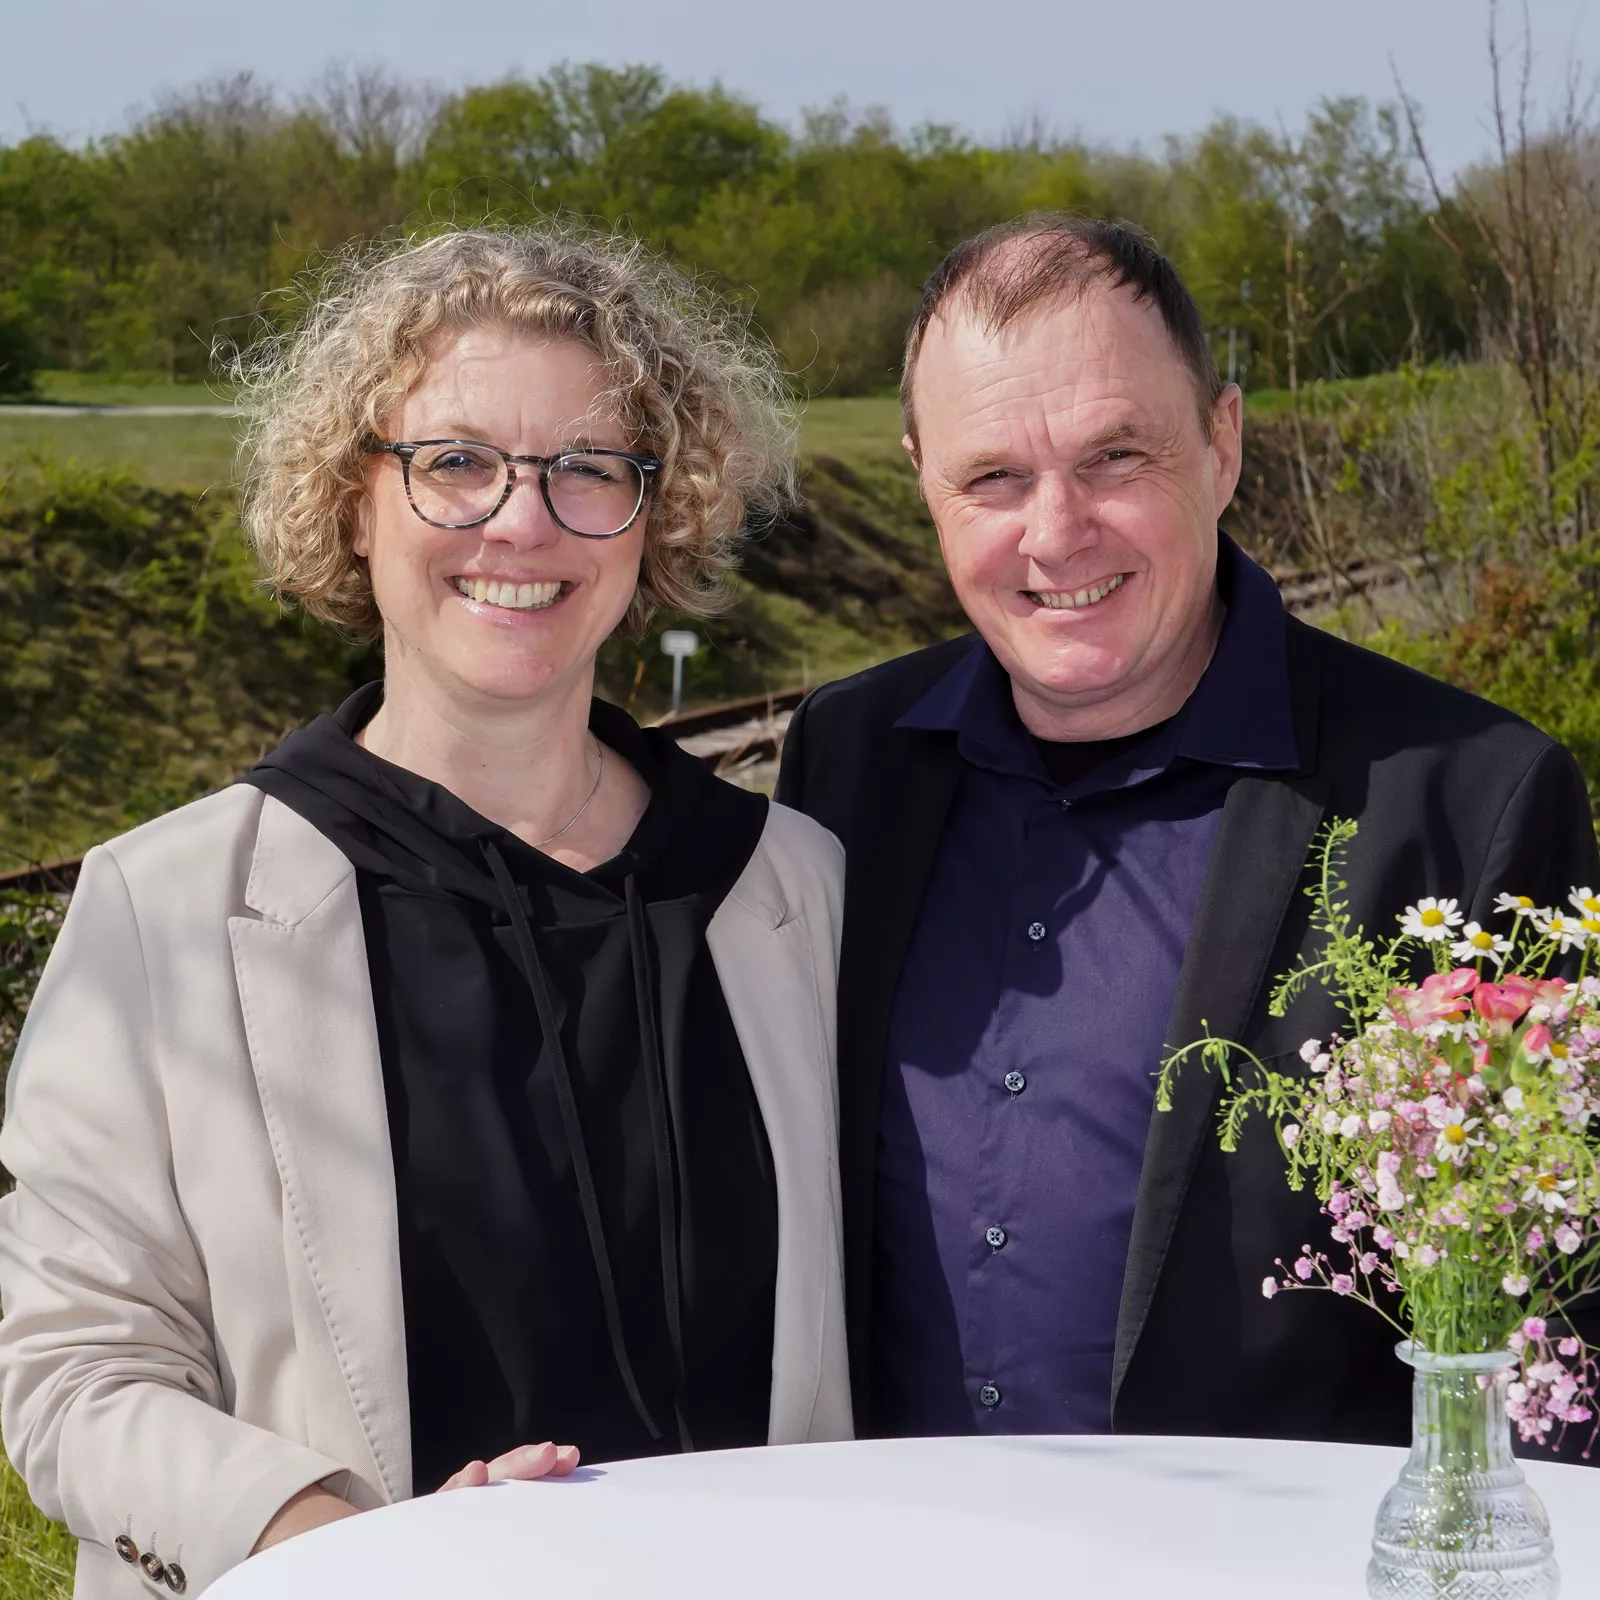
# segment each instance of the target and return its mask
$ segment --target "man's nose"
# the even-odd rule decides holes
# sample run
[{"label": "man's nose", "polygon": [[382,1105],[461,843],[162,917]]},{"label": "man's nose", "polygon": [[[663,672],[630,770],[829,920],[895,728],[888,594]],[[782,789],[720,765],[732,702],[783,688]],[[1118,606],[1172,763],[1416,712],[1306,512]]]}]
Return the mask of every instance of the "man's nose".
[{"label": "man's nose", "polygon": [[1085,488],[1071,473],[1046,473],[1037,479],[1026,508],[1026,527],[1018,548],[1023,556],[1046,565],[1058,564],[1092,541],[1095,535],[1095,521],[1092,501]]}]

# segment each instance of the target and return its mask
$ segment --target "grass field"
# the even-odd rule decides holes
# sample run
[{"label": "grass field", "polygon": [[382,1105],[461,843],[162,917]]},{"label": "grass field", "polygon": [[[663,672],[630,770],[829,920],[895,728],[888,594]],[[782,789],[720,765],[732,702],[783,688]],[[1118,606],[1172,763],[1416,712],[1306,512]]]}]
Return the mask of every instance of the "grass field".
[{"label": "grass field", "polygon": [[48,1520],[33,1506],[19,1477],[0,1459],[0,1600],[70,1600],[76,1543],[63,1527]]},{"label": "grass field", "polygon": [[[228,485],[234,470],[236,424],[226,416],[75,415],[45,416],[12,412],[0,405],[0,477],[33,459],[119,470],[161,489],[199,493]],[[852,461],[899,454],[899,405],[890,398],[812,401],[803,418],[802,449]],[[78,379],[78,375],[58,374],[40,387],[49,400],[75,404],[112,405],[190,405],[223,403],[217,394],[198,386],[137,387],[123,384],[59,383],[54,379]]]}]

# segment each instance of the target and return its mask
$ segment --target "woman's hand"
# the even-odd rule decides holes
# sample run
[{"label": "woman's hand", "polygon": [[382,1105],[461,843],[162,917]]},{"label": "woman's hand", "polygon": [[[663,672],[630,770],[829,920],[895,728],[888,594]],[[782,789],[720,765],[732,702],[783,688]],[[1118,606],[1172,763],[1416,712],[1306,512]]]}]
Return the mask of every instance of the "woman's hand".
[{"label": "woman's hand", "polygon": [[[579,1465],[578,1447],[547,1443],[518,1447],[487,1462],[475,1459],[456,1473],[442,1486],[442,1490],[476,1487],[503,1480],[529,1481],[548,1476],[565,1477]],[[356,1508],[317,1484],[300,1491],[278,1511],[256,1542],[252,1555],[290,1538],[343,1518],[360,1514]]]},{"label": "woman's hand", "polygon": [[547,1476],[563,1477],[568,1475],[580,1464],[578,1447],[547,1443],[517,1447],[488,1462],[477,1460],[468,1463],[441,1486],[441,1491],[482,1486],[488,1483],[506,1480],[530,1481]]},{"label": "woman's hand", "polygon": [[358,1509],[319,1485],[312,1485],[298,1493],[281,1507],[258,1539],[251,1553],[255,1554],[304,1532],[358,1514]]}]

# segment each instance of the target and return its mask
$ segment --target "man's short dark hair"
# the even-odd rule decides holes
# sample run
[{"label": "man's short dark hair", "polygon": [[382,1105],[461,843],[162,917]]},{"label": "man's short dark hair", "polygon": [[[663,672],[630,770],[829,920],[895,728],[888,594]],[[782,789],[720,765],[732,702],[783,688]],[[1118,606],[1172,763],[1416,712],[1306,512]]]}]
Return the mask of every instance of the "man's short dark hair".
[{"label": "man's short dark hair", "polygon": [[1054,212],[1036,212],[995,226],[953,247],[926,282],[908,330],[900,391],[905,432],[916,440],[911,386],[921,346],[932,320],[958,298],[994,334],[1043,304],[1077,300],[1096,287],[1131,288],[1135,299],[1153,302],[1178,353],[1194,380],[1203,434],[1210,439],[1214,406],[1224,389],[1198,308],[1175,269],[1146,232],[1134,225]]}]

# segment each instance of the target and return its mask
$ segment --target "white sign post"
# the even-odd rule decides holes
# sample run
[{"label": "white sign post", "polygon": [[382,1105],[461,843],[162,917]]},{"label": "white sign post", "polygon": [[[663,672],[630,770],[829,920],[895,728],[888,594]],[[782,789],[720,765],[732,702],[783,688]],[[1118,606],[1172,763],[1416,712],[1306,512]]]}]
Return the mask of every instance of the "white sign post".
[{"label": "white sign post", "polygon": [[662,652],[673,659],[672,715],[680,714],[682,705],[683,668],[685,660],[697,653],[701,642],[696,634],[688,630],[667,630],[661,637],[660,643]]}]

